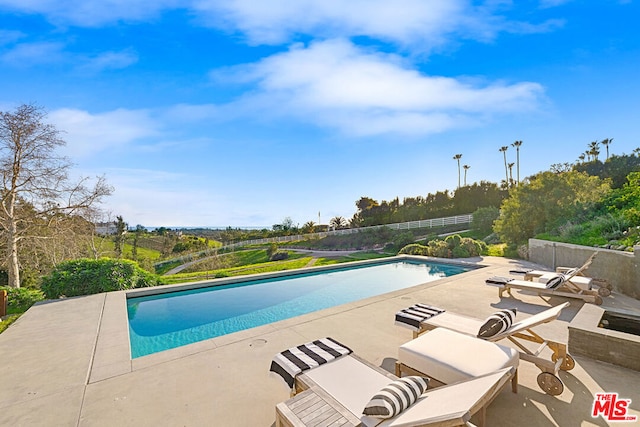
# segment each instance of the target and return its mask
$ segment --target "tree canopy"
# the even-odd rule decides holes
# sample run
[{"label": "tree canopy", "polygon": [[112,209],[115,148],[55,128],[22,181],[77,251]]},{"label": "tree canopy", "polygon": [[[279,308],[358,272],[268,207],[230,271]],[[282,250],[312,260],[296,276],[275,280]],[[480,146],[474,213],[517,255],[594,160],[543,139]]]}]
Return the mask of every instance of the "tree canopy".
[{"label": "tree canopy", "polygon": [[379,202],[368,197],[363,197],[355,203],[358,210],[351,221],[352,226],[360,227],[421,220],[465,214],[469,214],[482,207],[498,207],[507,195],[507,190],[500,189],[497,184],[486,181],[458,188],[455,192],[451,193],[447,190],[439,191],[434,194],[430,193],[425,197],[421,196],[404,198],[402,204],[397,197],[390,201]]},{"label": "tree canopy", "polygon": [[501,207],[500,217],[496,220],[494,229],[505,242],[515,244],[524,243],[529,238],[539,233],[546,232],[571,219],[579,218],[586,213],[610,191],[610,186],[609,182],[583,172],[572,171],[560,173],[545,171],[537,174],[529,178],[525,184],[512,189],[509,198],[505,199]]}]

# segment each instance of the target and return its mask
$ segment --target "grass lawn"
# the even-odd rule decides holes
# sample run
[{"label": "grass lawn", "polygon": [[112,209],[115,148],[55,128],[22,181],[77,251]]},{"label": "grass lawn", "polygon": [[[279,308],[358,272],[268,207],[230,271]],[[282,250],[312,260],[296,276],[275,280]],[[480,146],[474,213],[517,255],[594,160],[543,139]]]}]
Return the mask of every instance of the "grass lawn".
[{"label": "grass lawn", "polygon": [[13,314],[6,316],[2,322],[0,322],[0,333],[1,333],[5,330],[14,322],[19,318],[21,314]]},{"label": "grass lawn", "polygon": [[[289,259],[282,261],[269,261],[265,250],[257,249],[240,251],[233,254],[235,258],[232,262],[236,265],[230,267],[185,273],[162,277],[163,282],[167,284],[172,284],[203,280],[207,280],[215,278],[228,277],[288,270],[302,268],[310,264],[313,258],[305,255],[293,252],[289,252]],[[391,256],[390,254],[382,254],[375,252],[358,252],[351,255],[332,258],[318,258],[311,265],[318,266],[335,264],[360,260],[380,258]]]},{"label": "grass lawn", "polygon": [[251,274],[264,273],[302,268],[306,266],[311,261],[312,257],[304,257],[296,259],[281,261],[265,262],[235,267],[189,273],[185,273],[162,277],[163,284],[172,284],[203,280],[226,277],[231,277]]}]

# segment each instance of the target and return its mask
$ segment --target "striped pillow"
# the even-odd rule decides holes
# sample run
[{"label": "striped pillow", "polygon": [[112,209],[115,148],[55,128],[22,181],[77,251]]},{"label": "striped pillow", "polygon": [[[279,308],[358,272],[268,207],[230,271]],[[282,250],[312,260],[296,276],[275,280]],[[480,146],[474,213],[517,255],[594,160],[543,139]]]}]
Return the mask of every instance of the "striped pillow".
[{"label": "striped pillow", "polygon": [[485,322],[480,328],[477,337],[487,339],[499,334],[509,329],[513,324],[516,314],[517,308],[507,309],[501,310],[489,316]]},{"label": "striped pillow", "polygon": [[364,415],[385,419],[394,417],[413,404],[427,388],[429,379],[424,377],[416,376],[407,376],[394,381],[383,388],[377,394],[372,397],[363,410]]},{"label": "striped pillow", "polygon": [[555,289],[564,284],[565,280],[565,276],[561,274],[554,277],[553,277],[547,281],[546,286],[547,289]]}]

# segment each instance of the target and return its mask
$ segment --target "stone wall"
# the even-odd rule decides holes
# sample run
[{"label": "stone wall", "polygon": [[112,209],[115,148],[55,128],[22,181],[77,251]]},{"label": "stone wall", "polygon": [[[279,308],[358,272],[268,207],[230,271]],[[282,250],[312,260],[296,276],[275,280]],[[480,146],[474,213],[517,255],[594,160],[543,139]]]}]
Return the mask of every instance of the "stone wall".
[{"label": "stone wall", "polygon": [[634,246],[634,252],[628,252],[605,249],[534,239],[529,239],[529,260],[553,270],[558,266],[577,267],[582,265],[594,251],[598,251],[597,255],[586,274],[590,277],[605,279],[612,284],[614,290],[633,298],[640,299],[640,246]]}]

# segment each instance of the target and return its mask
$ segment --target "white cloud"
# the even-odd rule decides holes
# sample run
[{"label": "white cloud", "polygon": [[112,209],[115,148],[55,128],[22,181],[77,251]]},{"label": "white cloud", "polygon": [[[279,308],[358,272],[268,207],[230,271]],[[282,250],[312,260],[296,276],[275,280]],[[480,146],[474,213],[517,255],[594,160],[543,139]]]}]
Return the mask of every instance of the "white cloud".
[{"label": "white cloud", "polygon": [[4,52],[0,57],[1,61],[12,66],[23,67],[42,64],[49,64],[61,61],[64,57],[63,49],[65,45],[55,42],[37,42],[33,43],[22,43],[15,45],[10,49]]},{"label": "white cloud", "polygon": [[[442,46],[454,37],[459,37],[482,40],[492,40],[501,31],[547,31],[557,26],[557,20],[538,24],[511,22],[501,13],[510,10],[511,2],[493,1],[477,6],[467,0],[280,0],[156,0],[152,2],[141,0],[103,0],[97,1],[75,0],[56,1],[52,0],[0,0],[0,8],[26,13],[41,14],[55,24],[63,26],[99,27],[117,22],[146,22],[156,19],[167,10],[185,9],[200,23],[244,34],[250,44],[281,44],[290,42],[300,35],[323,39],[364,36],[393,43],[421,52],[429,52],[432,48]],[[566,0],[544,0],[541,5],[550,7]]]},{"label": "white cloud", "polygon": [[333,38],[363,35],[393,41],[403,44],[410,43],[435,42],[446,34],[470,23],[463,15],[470,12],[466,0],[434,0],[427,2],[420,0],[398,0],[391,2],[384,0],[327,0],[323,1],[309,0],[274,0],[262,2],[251,0],[200,0],[195,2],[194,8],[200,12],[211,25],[225,26],[245,33],[250,42],[257,43],[276,44],[285,42],[297,34],[312,34],[317,37]]},{"label": "white cloud", "polygon": [[85,63],[79,67],[81,70],[91,72],[98,72],[111,69],[123,69],[137,62],[138,60],[138,54],[131,50],[126,50],[118,52],[110,51],[101,53],[91,58],[87,58]]},{"label": "white cloud", "polygon": [[65,132],[62,136],[67,143],[65,150],[66,154],[75,157],[83,157],[97,154],[107,149],[111,149],[128,145],[145,138],[159,135],[160,124],[152,117],[150,112],[145,110],[129,110],[121,109],[99,114],[91,114],[86,111],[74,109],[59,109],[49,113],[50,122],[55,123],[57,129]]},{"label": "white cloud", "polygon": [[140,0],[101,0],[97,1],[75,0],[0,0],[0,8],[18,11],[24,13],[42,14],[46,16],[49,21],[59,25],[73,25],[85,27],[96,27],[119,21],[137,21],[155,19],[164,9],[179,7],[185,2],[178,0],[156,0],[152,1]]},{"label": "white cloud", "polygon": [[[164,170],[112,168],[105,172],[106,181],[115,188],[113,195],[106,199],[103,208],[115,215],[120,215],[132,226],[139,224],[147,226],[186,226],[209,225],[233,225],[228,223],[230,214],[227,197],[221,194],[210,184],[209,180],[194,174],[180,173]],[[234,221],[243,221],[244,217],[240,216]],[[202,188],[199,183],[205,183]],[[234,222],[233,226],[241,223]]]},{"label": "white cloud", "polygon": [[[234,75],[238,81],[251,81],[256,83],[258,90],[243,97],[229,107],[238,110],[244,110],[246,115],[296,117],[304,121],[335,128],[347,133],[359,135],[371,135],[386,133],[429,134],[485,120],[495,114],[516,114],[536,108],[543,91],[540,85],[533,82],[474,84],[456,78],[427,75],[409,67],[397,56],[366,51],[345,40],[331,40],[312,44],[307,48],[297,45],[287,52],[267,58],[257,63],[225,70],[223,75]],[[220,74],[214,72],[214,77],[220,78]]]},{"label": "white cloud", "polygon": [[467,0],[359,0],[295,0],[274,0],[259,2],[252,0],[195,0],[192,7],[198,11],[200,18],[205,24],[225,28],[243,33],[251,44],[279,44],[286,43],[300,35],[310,35],[316,38],[326,39],[365,36],[394,43],[418,52],[428,52],[449,42],[455,37],[486,41],[491,41],[501,32],[546,32],[561,26],[563,21],[553,20],[537,24],[511,21],[502,13],[507,13],[512,6],[510,2],[494,1],[478,6]]}]

